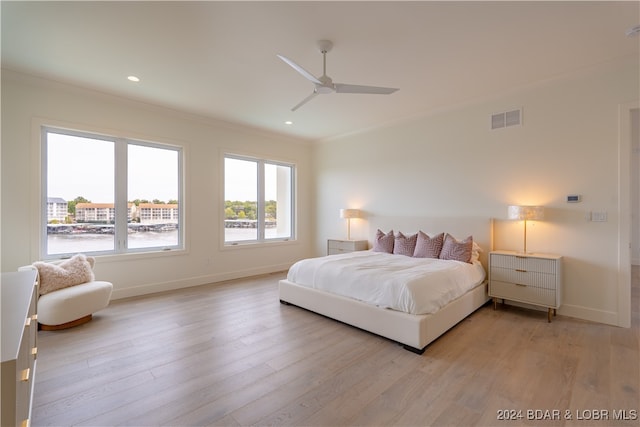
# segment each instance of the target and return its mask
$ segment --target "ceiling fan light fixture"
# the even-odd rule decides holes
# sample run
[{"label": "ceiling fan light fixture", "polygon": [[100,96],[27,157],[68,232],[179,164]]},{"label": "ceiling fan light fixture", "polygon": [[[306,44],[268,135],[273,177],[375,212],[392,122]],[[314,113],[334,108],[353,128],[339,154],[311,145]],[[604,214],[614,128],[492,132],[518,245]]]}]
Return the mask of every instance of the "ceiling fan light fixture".
[{"label": "ceiling fan light fixture", "polygon": [[322,53],[327,53],[332,50],[333,44],[330,40],[320,40],[318,41],[317,42],[317,46],[321,54]]},{"label": "ceiling fan light fixture", "polygon": [[136,83],[140,81],[140,78],[134,75],[129,75],[127,78],[129,81],[134,82]]}]

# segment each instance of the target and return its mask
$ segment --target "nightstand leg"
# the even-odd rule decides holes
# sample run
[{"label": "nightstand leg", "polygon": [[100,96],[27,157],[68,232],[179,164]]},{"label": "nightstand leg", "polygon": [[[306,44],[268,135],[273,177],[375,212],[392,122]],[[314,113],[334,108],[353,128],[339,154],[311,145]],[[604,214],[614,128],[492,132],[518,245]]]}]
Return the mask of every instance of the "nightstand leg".
[{"label": "nightstand leg", "polygon": [[493,300],[493,306],[494,310],[497,310],[497,298],[494,297]]},{"label": "nightstand leg", "polygon": [[552,308],[548,308],[548,323],[551,323],[552,312]]}]

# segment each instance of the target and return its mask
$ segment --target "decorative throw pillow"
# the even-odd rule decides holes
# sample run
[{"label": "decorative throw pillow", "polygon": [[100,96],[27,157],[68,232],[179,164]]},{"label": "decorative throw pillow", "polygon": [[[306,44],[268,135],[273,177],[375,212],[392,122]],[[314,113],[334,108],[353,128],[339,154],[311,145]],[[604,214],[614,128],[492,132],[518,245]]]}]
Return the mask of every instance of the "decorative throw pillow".
[{"label": "decorative throw pillow", "polygon": [[378,229],[374,240],[373,249],[374,252],[378,252],[393,253],[394,243],[394,237],[393,230],[391,230],[386,234]]},{"label": "decorative throw pillow", "polygon": [[454,237],[447,233],[445,237],[442,249],[438,258],[448,260],[454,260],[466,262],[470,262],[472,253],[473,241],[472,235],[461,241],[456,240]]},{"label": "decorative throw pillow", "polygon": [[469,262],[472,263],[479,261],[480,252],[482,252],[482,248],[474,241],[472,247],[472,251],[471,258]]},{"label": "decorative throw pillow", "polygon": [[441,233],[433,237],[429,237],[425,232],[419,231],[417,236],[417,240],[415,250],[412,257],[423,258],[439,258],[441,250],[443,245],[444,237],[444,233]]},{"label": "decorative throw pillow", "polygon": [[32,264],[38,269],[40,283],[39,290],[40,296],[50,292],[88,282],[93,281],[95,277],[92,268],[95,262],[95,258],[91,257],[87,257],[83,254],[78,254],[59,264],[53,264],[45,262],[36,262]]},{"label": "decorative throw pillow", "polygon": [[409,236],[405,236],[402,232],[398,232],[394,239],[393,254],[403,255],[412,257],[416,246],[416,244],[418,235],[416,234]]}]

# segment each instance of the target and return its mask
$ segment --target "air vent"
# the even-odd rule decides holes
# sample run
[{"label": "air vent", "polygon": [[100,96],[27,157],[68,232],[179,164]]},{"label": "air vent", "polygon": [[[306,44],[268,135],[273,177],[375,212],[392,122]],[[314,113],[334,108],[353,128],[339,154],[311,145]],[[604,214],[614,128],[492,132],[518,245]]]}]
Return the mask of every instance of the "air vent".
[{"label": "air vent", "polygon": [[494,130],[507,127],[518,126],[522,124],[522,108],[505,112],[496,113],[492,114],[491,119],[491,129]]}]

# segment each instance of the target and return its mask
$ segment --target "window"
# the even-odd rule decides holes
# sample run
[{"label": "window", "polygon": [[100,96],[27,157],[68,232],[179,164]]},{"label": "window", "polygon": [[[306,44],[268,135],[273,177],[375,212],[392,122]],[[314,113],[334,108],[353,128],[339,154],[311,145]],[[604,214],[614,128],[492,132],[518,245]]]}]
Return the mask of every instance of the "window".
[{"label": "window", "polygon": [[226,155],[224,166],[224,189],[225,205],[224,216],[225,244],[237,245],[243,243],[248,243],[290,240],[294,238],[294,166],[290,164],[233,155]]},{"label": "window", "polygon": [[44,127],[42,132],[43,150],[43,240],[42,257],[47,258],[61,257],[77,253],[102,254],[165,250],[182,248],[180,202],[182,151],[178,147],[93,134]]}]

